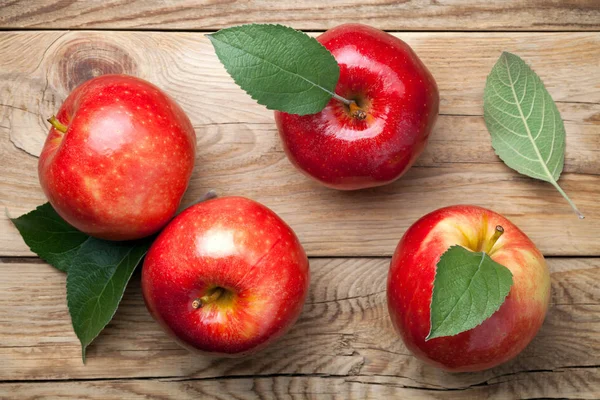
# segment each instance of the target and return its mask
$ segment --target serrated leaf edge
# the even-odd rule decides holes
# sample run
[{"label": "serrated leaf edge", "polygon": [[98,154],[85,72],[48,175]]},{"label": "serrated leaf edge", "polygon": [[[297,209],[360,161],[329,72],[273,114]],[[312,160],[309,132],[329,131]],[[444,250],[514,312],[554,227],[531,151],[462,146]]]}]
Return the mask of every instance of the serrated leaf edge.
[{"label": "serrated leaf edge", "polygon": [[[204,34],[211,42],[216,41],[240,50],[247,51],[218,40],[214,35],[217,33],[239,28],[250,26],[266,26],[279,27],[296,31],[312,39],[320,46],[329,53],[338,67],[338,81],[339,79],[339,65],[329,50],[325,47],[313,37],[300,30],[295,29],[291,27],[280,24],[261,24],[253,23],[249,24],[244,24],[222,29],[212,34]],[[245,90],[231,72],[227,65],[222,61],[220,56],[216,50],[216,48],[213,43],[213,48],[215,48],[215,52],[221,63],[224,67],[228,74],[234,81],[238,87],[239,87],[255,101],[259,104],[266,107],[268,110],[287,112],[270,107],[259,100],[251,93]],[[322,90],[327,93],[332,97],[334,97],[335,93],[301,76],[289,71],[283,69],[277,65],[265,60],[265,61],[281,70],[295,75],[312,85]],[[313,113],[289,113],[302,116],[315,114]],[[328,102],[325,102],[323,109],[324,109]]]},{"label": "serrated leaf edge", "polygon": [[[68,273],[68,268],[64,269],[56,265],[45,257],[37,253],[25,239],[17,222],[19,219],[37,211],[40,211],[41,208],[47,205],[52,207],[50,203],[47,202],[38,206],[34,209],[18,217],[14,218],[10,216],[8,208],[5,205],[5,214],[18,231],[23,240],[29,249],[44,261],[53,267],[62,272]],[[88,234],[88,238],[84,241],[78,246],[65,252],[57,253],[51,252],[47,252],[55,255],[61,255],[74,250],[78,252],[81,247],[89,240],[90,236]],[[73,233],[79,233],[86,234],[73,227]],[[45,216],[41,216],[37,218],[55,221]],[[58,216],[66,223],[62,217]]]},{"label": "serrated leaf edge", "polygon": [[[435,279],[437,276],[437,267],[443,256],[454,248],[459,247],[469,251],[471,250],[459,245],[453,245],[448,248],[442,255],[436,264],[436,269],[433,282],[431,302],[430,305],[430,310],[431,310],[431,306],[433,302],[433,295],[435,288]],[[433,331],[431,320],[431,312],[430,313],[430,330],[424,341],[428,341],[437,338],[442,337],[455,336],[459,334],[468,331],[466,330],[457,333],[453,335],[436,335]],[[486,253],[482,251],[483,252],[472,252],[476,254],[482,253],[482,257],[480,263],[476,272],[477,273],[481,267],[485,258]],[[510,291],[505,295],[503,300],[498,307],[494,310],[490,316],[499,310],[502,305],[510,292]],[[488,317],[475,326],[467,330],[474,329],[482,324],[486,321],[490,317]],[[511,282],[511,288],[514,283],[512,271],[510,276]],[[475,274],[474,274],[468,287],[470,287],[473,278],[474,278]],[[442,322],[442,323],[446,320],[448,316]],[[504,268],[509,269],[507,267],[503,266]],[[457,306],[455,305],[453,309]],[[452,314],[450,312],[448,315]]]},{"label": "serrated leaf edge", "polygon": [[[69,278],[70,274],[67,274],[66,286],[67,288],[67,304],[71,318],[71,324],[76,335],[80,341],[81,345],[82,353],[82,360],[85,365],[86,361],[86,349],[99,335],[110,322],[114,317],[122,299],[124,295],[125,289],[117,301],[117,305],[114,310],[107,322],[99,329],[97,334],[85,345],[83,341],[79,334],[75,328],[73,315],[71,314],[72,292],[70,293],[68,289],[69,285]],[[148,250],[147,248],[140,257],[139,261],[133,269],[131,273],[124,283],[124,287],[126,288],[135,270],[147,252]],[[121,265],[126,258],[130,256],[135,247],[131,247],[123,257],[117,264],[117,266]],[[102,290],[100,295],[96,297],[98,298],[101,296],[108,285],[105,285]]]},{"label": "serrated leaf edge", "polygon": [[[554,176],[549,170],[547,165],[540,153],[538,147],[531,134],[529,126],[524,116],[512,79],[508,62],[508,56],[512,56],[518,58],[538,79],[542,85],[543,89],[555,105],[555,103],[538,74],[522,59],[518,55],[504,51],[488,75],[486,81],[486,85],[484,89],[484,121],[489,132],[492,137],[492,146],[496,155],[510,168],[524,175],[537,179],[551,183],[565,199],[573,209],[581,220],[584,216],[569,197],[560,186]],[[504,158],[499,154],[494,142],[494,137],[491,132],[486,116],[492,114],[486,113],[487,104],[486,100],[489,90],[491,77],[494,72],[495,68],[501,61],[504,61],[508,76],[510,80],[510,87],[515,101],[515,105],[519,111],[520,117],[526,130],[527,135],[534,149],[539,162],[547,176],[548,180],[541,177],[536,173],[539,177],[532,176],[524,170],[530,170],[522,166],[516,167],[509,166]],[[509,145],[516,153],[520,154],[517,149]],[[498,124],[503,125],[498,121],[496,120]],[[529,158],[522,155],[520,155],[524,158]],[[559,178],[562,171],[559,171]],[[562,117],[560,116],[562,122]]]}]

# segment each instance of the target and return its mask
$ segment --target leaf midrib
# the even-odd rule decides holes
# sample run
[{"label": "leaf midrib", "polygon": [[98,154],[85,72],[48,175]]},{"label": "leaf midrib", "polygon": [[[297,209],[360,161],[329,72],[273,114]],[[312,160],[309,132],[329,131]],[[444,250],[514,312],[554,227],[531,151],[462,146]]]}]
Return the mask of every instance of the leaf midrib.
[{"label": "leaf midrib", "polygon": [[275,67],[281,71],[285,72],[289,74],[297,77],[333,96],[334,93],[304,77],[296,73],[283,68],[267,59],[261,57],[251,52],[246,49],[238,47],[230,43],[220,40],[213,35],[207,35],[214,40],[216,40],[223,44],[248,54],[265,62]]},{"label": "leaf midrib", "polygon": [[[94,307],[93,312],[97,309],[101,309],[100,303],[100,299],[104,294],[105,291],[109,285],[109,283],[114,286],[114,282],[113,284],[112,281],[116,274],[119,268],[122,264],[129,256],[133,249],[133,247],[128,250],[118,263],[114,264],[115,267],[110,275],[110,277],[102,288],[99,294],[95,296],[96,304]],[[78,316],[81,313],[84,307],[82,305],[82,309],[79,311]],[[94,300],[94,298],[91,298],[87,301]]]},{"label": "leaf midrib", "polygon": [[[480,271],[484,261],[486,253],[482,252],[482,256],[476,271],[474,273],[470,279],[466,289],[443,320],[441,321],[436,330],[436,331],[440,329],[445,323],[456,308],[466,294],[470,292],[469,290],[475,277]],[[428,337],[429,339],[437,337],[430,335]]]},{"label": "leaf midrib", "polygon": [[556,184],[556,181],[546,165],[528,126],[527,119],[526,120],[515,89],[511,74],[510,68],[508,62],[506,55],[503,59],[507,69],[507,74],[509,79],[511,91],[512,92],[514,101],[526,130],[526,132],[541,165],[542,165],[543,169],[549,178],[552,184]]}]

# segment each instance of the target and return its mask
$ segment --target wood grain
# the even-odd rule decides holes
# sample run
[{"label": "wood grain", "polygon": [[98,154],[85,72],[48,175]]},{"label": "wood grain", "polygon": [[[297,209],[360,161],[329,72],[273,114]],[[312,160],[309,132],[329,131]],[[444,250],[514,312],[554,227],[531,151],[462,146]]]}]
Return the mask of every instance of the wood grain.
[{"label": "wood grain", "polygon": [[[135,32],[1,32],[0,43],[0,202],[14,218],[45,201],[37,180],[36,159],[48,129],[45,119],[56,111],[68,93],[81,82],[102,73],[130,73],[149,80],[166,90],[183,106],[194,124],[198,138],[198,162],[184,204],[190,203],[212,188],[222,195],[242,195],[260,201],[279,213],[296,231],[310,256],[389,256],[407,227],[422,215],[443,206],[467,202],[491,208],[509,217],[535,241],[545,255],[600,256],[600,202],[600,77],[597,66],[600,49],[600,33],[399,33],[417,52],[437,79],[441,95],[441,115],[426,151],[402,179],[385,187],[348,193],[325,189],[294,170],[282,152],[271,112],[256,103],[234,84],[218,61],[208,40],[199,33]],[[540,74],[562,113],[567,129],[566,169],[559,183],[588,217],[580,222],[551,185],[521,176],[503,165],[493,152],[481,113],[484,80],[503,49],[520,55]],[[32,256],[3,212],[0,218],[0,256]]]},{"label": "wood grain", "polygon": [[[522,396],[547,396],[592,398],[598,395],[600,355],[600,285],[596,278],[600,272],[600,259],[580,258],[552,258],[548,260],[552,278],[552,304],[544,325],[532,344],[513,361],[488,371],[477,373],[449,374],[423,364],[410,355],[393,329],[387,313],[385,289],[389,258],[367,258],[337,259],[311,258],[311,285],[308,299],[300,319],[283,338],[255,356],[238,359],[214,359],[192,354],[180,348],[164,334],[145,309],[139,286],[139,276],[135,276],[114,319],[89,348],[87,365],[82,365],[79,344],[71,329],[64,293],[65,275],[41,262],[1,263],[0,298],[0,380],[0,393],[19,393],[19,398],[42,393],[83,397],[75,394],[87,390],[90,395],[112,397],[140,396],[153,393],[157,396],[190,396],[198,391],[214,397],[221,390],[230,396],[250,388],[257,392],[252,396],[271,393],[282,396],[288,393],[338,394],[339,398],[377,398],[380,390],[382,396],[427,394],[441,398],[467,398],[471,396],[500,396],[515,392]],[[65,381],[82,379],[107,379],[116,381],[85,383],[69,382],[46,384],[42,381]],[[41,381],[33,386],[26,383]]]},{"label": "wood grain", "polygon": [[368,377],[298,376],[291,375],[267,377],[235,377],[231,379],[164,379],[50,382],[34,383],[0,383],[0,395],[4,394],[9,398],[16,395],[23,400],[29,399],[50,398],[56,399],[67,398],[108,400],[113,399],[238,399],[292,399],[349,400],[376,399],[380,400],[393,399],[413,400],[434,399],[470,400],[475,399],[502,400],[509,398],[559,398],[598,399],[600,395],[600,371],[596,369],[575,368],[554,371],[534,371],[501,378],[480,385],[458,390],[447,390],[436,388],[421,388],[412,381],[397,377]]},{"label": "wood grain", "polygon": [[532,0],[523,1],[513,0],[498,2],[479,0],[444,0],[440,1],[418,0],[391,1],[385,0],[363,0],[359,2],[344,0],[332,0],[325,2],[314,0],[295,2],[260,0],[239,1],[189,0],[135,0],[88,1],[80,0],[1,0],[0,27],[13,29],[30,28],[73,29],[109,29],[210,30],[237,24],[263,22],[288,24],[298,29],[322,30],[347,22],[366,23],[381,29],[396,30],[522,30],[529,31],[598,30],[600,23],[600,6],[596,0],[564,0],[560,1]]}]

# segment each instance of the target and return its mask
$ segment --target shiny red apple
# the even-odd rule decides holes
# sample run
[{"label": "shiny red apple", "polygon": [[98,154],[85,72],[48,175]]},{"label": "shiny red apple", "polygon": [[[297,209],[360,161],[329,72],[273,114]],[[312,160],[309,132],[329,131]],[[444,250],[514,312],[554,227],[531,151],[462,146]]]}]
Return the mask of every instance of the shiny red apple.
[{"label": "shiny red apple", "polygon": [[81,231],[99,238],[113,240],[126,240],[144,237],[155,233],[174,216],[191,177],[195,158],[196,137],[189,119],[175,101],[155,86],[141,79],[124,75],[105,75],[90,80],[77,87],[66,99],[55,118],[51,118],[52,126],[39,159],[38,172],[42,188],[52,206],[62,218]]},{"label": "shiny red apple", "polygon": [[272,211],[259,203],[240,197],[226,197],[199,203],[187,209],[170,222],[153,244],[145,259],[142,272],[142,286],[145,302],[151,314],[178,342],[189,348],[221,356],[239,356],[258,351],[285,333],[298,318],[306,298],[309,282],[309,266],[307,257],[292,229]]},{"label": "shiny red apple", "polygon": [[424,148],[438,115],[439,97],[437,86],[434,78],[411,48],[403,41],[387,33],[368,26],[357,24],[345,24],[332,29],[319,36],[317,40],[331,52],[340,66],[340,75],[335,94],[353,102],[349,106],[333,98],[321,112],[311,115],[301,116],[275,111],[275,118],[286,155],[298,169],[329,187],[344,190],[358,189],[384,185],[397,179],[409,169]]},{"label": "shiny red apple", "polygon": [[[530,343],[543,323],[548,308],[550,295],[550,281],[549,272],[543,256],[527,236],[506,218],[492,211],[475,206],[459,205],[437,210],[423,217],[410,227],[399,243],[392,258],[387,285],[388,308],[393,324],[401,335],[407,348],[420,359],[433,365],[451,371],[476,371],[491,368],[512,359]],[[425,341],[430,329],[430,308],[436,265],[444,252],[452,245],[459,245],[473,251],[486,251],[493,260],[509,269],[513,275],[513,286],[499,310],[477,327],[454,336],[440,337]],[[498,238],[495,226],[501,226],[505,232]]]}]

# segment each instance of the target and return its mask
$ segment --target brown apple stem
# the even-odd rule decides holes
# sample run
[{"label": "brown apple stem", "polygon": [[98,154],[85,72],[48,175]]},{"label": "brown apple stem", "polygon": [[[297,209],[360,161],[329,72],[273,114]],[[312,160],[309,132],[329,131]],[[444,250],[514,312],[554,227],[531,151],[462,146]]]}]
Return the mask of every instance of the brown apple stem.
[{"label": "brown apple stem", "polygon": [[224,290],[223,288],[217,287],[212,292],[194,300],[192,303],[192,307],[195,309],[201,308],[208,304],[215,302],[219,297],[223,294]]},{"label": "brown apple stem", "polygon": [[213,199],[217,198],[218,196],[215,190],[213,189],[211,189],[198,199],[198,203]]},{"label": "brown apple stem", "polygon": [[206,193],[199,198],[197,200],[185,205],[181,204],[178,210],[177,211],[176,215],[178,215],[186,209],[196,204],[213,199],[218,197],[218,196],[215,190],[211,189]]},{"label": "brown apple stem", "polygon": [[491,251],[497,241],[502,235],[504,233],[504,229],[501,225],[497,225],[495,229],[495,231],[493,235],[490,239],[487,246],[486,251],[488,253]]},{"label": "brown apple stem", "polygon": [[334,93],[332,97],[337,100],[341,102],[348,107],[350,111],[350,115],[354,118],[361,120],[366,119],[367,113],[353,100],[349,100]]},{"label": "brown apple stem", "polygon": [[54,115],[47,119],[47,120],[54,128],[63,133],[65,133],[67,130],[67,126],[66,126],[57,120],[55,116]]},{"label": "brown apple stem", "polygon": [[362,109],[353,101],[349,106],[351,116],[360,120],[362,120],[366,119],[367,115],[367,113]]}]

